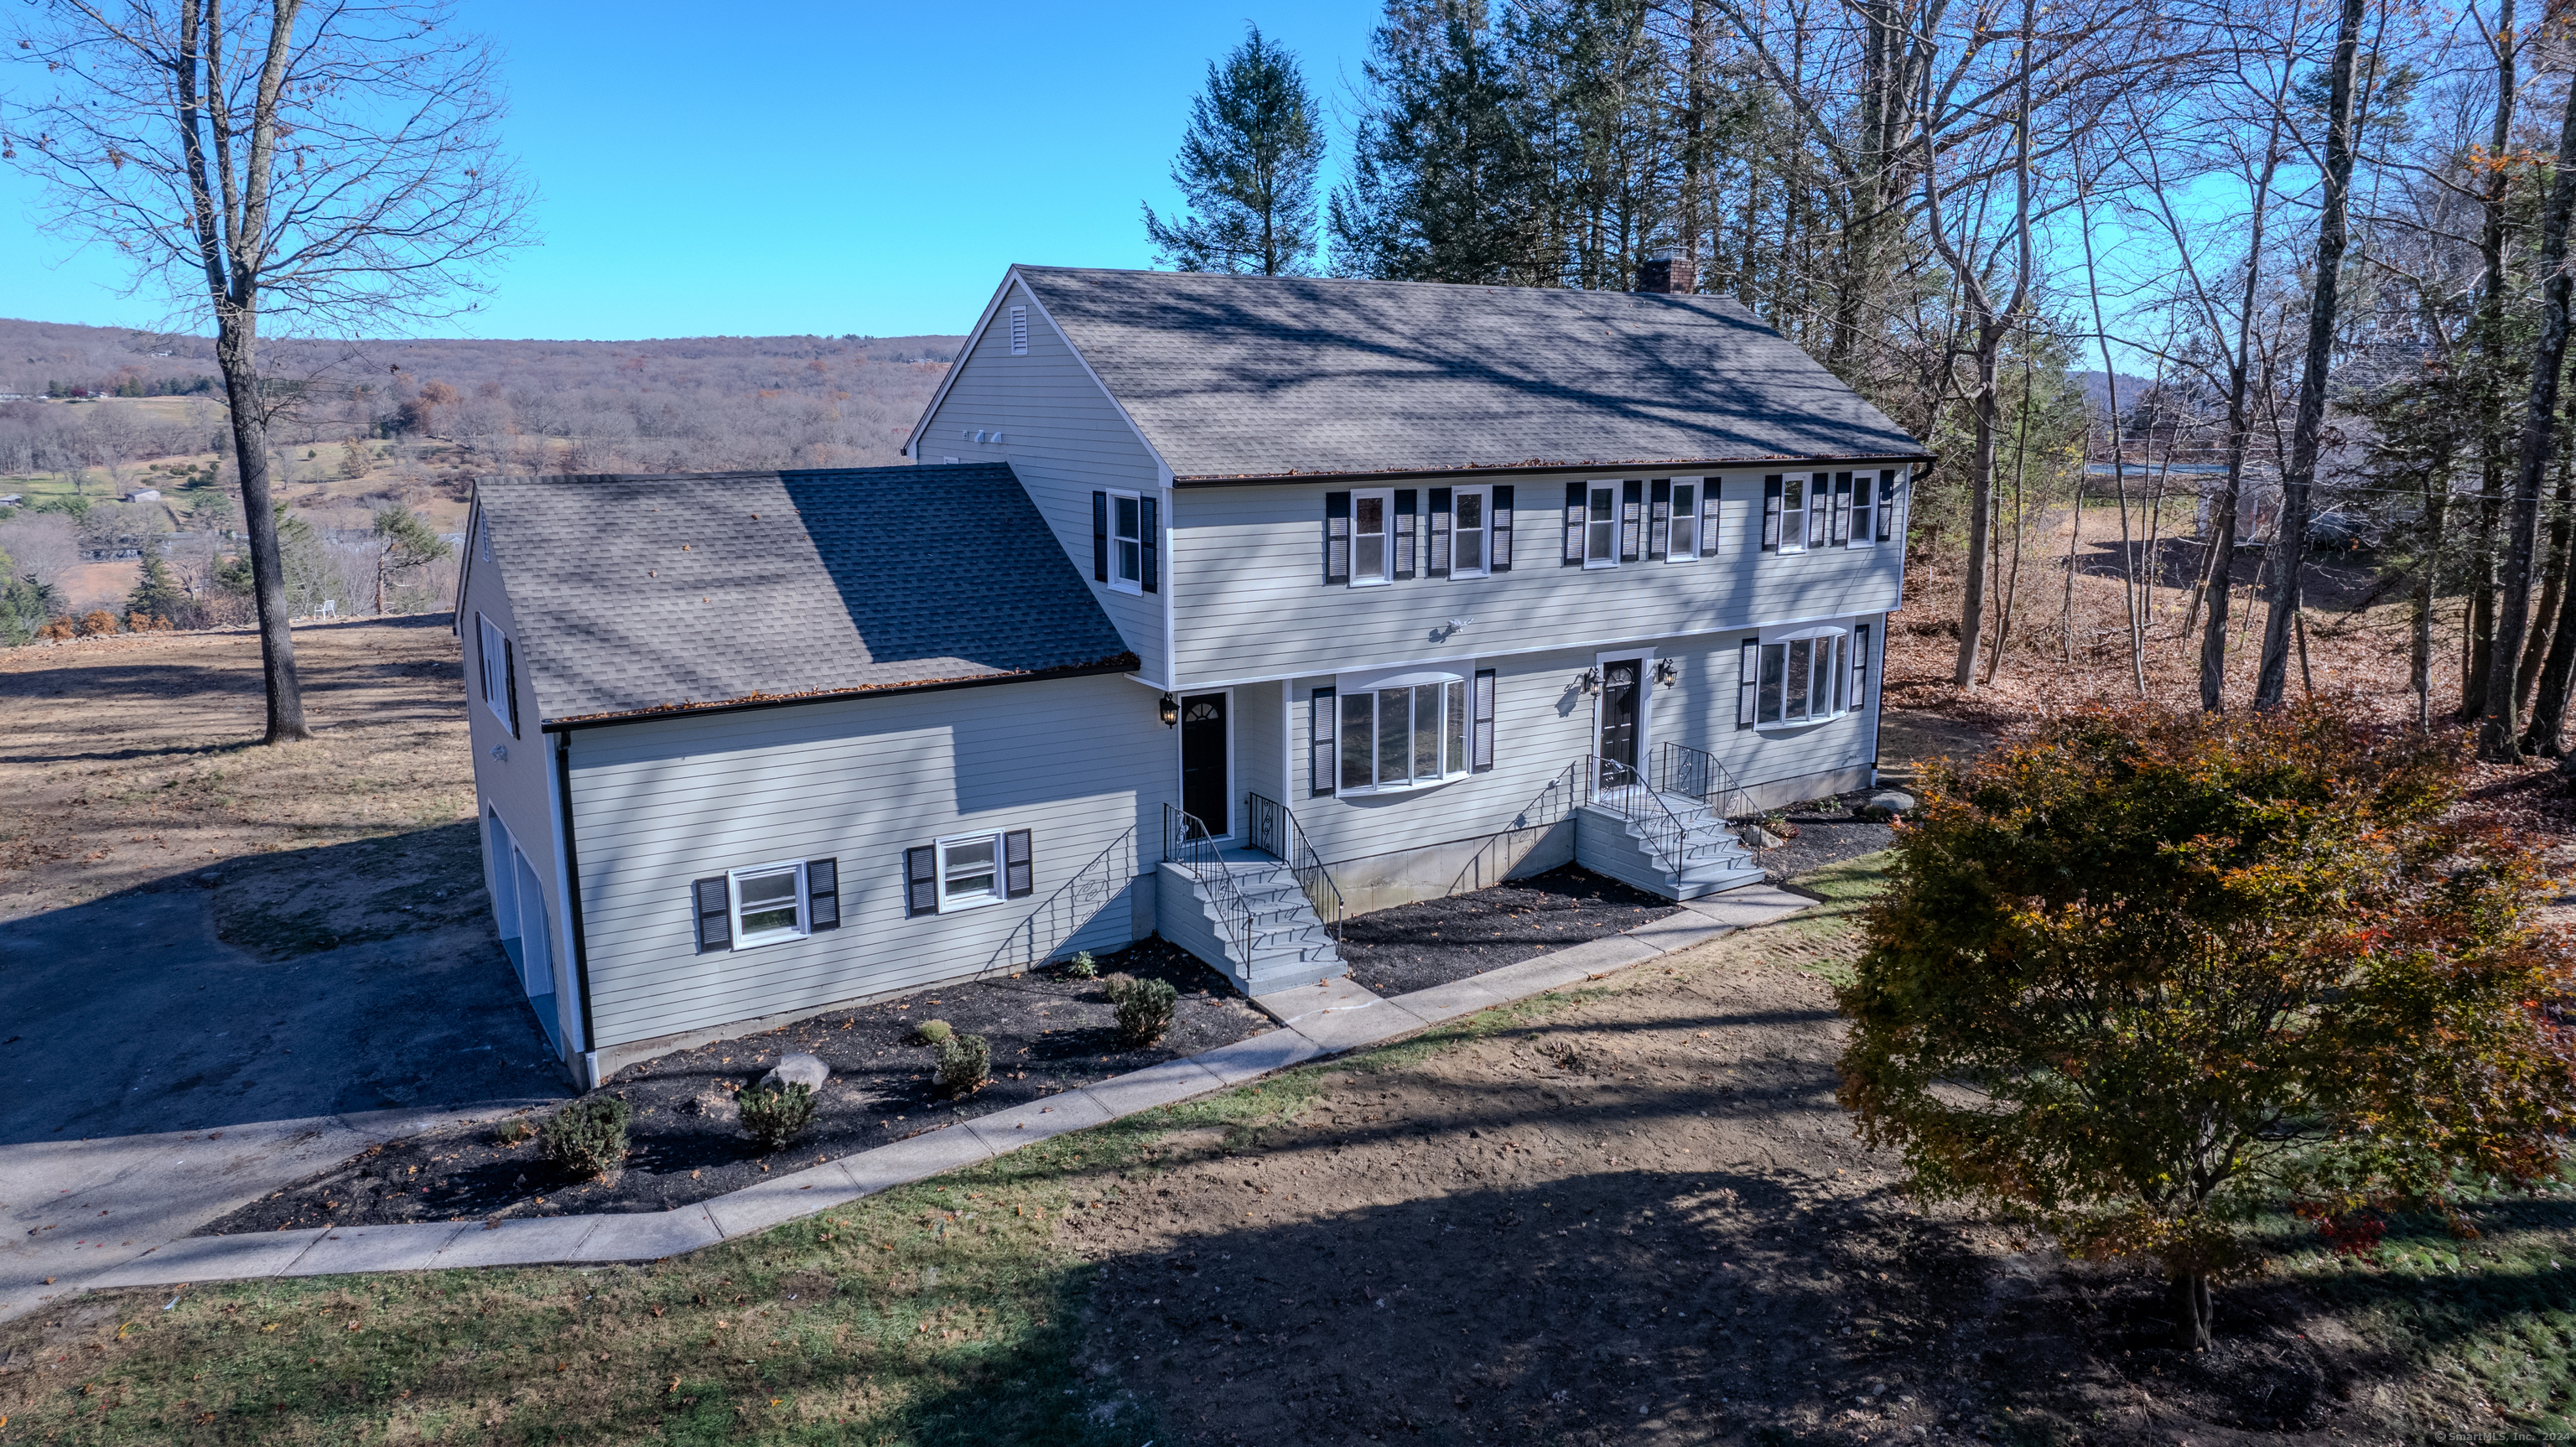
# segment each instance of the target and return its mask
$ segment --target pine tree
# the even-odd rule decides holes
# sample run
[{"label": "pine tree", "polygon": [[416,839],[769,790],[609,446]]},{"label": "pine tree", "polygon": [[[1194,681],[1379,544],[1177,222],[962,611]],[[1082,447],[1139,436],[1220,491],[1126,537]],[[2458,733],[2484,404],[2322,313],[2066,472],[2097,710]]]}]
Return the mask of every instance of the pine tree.
[{"label": "pine tree", "polygon": [[1316,252],[1317,176],[1324,149],[1320,111],[1292,54],[1266,42],[1256,25],[1222,65],[1210,63],[1205,91],[1192,104],[1192,120],[1170,174],[1192,213],[1167,222],[1144,205],[1145,228],[1162,262],[1179,270],[1286,275],[1306,273]]},{"label": "pine tree", "polygon": [[1352,180],[1333,194],[1328,210],[1335,274],[1462,283],[1556,284],[1557,269],[1543,251],[1546,179],[1532,135],[1538,124],[1480,4],[1469,3],[1422,13],[1398,3],[1375,34],[1367,74],[1379,92],[1377,104],[1357,128]]},{"label": "pine tree", "polygon": [[128,594],[127,607],[130,617],[172,620],[193,601],[185,587],[164,559],[156,552],[147,550],[142,557],[137,586]]},{"label": "pine tree", "polygon": [[450,555],[451,545],[436,534],[423,519],[398,502],[379,510],[374,516],[373,531],[377,544],[375,588],[375,612],[381,616],[386,610],[388,577],[391,573],[404,571]]}]

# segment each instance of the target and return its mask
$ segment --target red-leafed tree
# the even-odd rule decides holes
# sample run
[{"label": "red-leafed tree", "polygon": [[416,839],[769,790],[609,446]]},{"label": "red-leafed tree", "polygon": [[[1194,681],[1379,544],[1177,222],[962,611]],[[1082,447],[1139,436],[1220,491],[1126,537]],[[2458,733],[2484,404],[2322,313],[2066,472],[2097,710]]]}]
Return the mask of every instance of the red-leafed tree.
[{"label": "red-leafed tree", "polygon": [[2028,1213],[2080,1257],[2143,1256],[2161,1262],[2171,1281],[2179,1346],[2209,1344],[2211,1283],[2260,1266],[2245,1226],[2257,1214],[2294,1206],[2348,1249],[2368,1246],[2375,1213],[2399,1207],[2448,1211],[2455,1192],[2554,1177],[2576,1123],[2576,1038],[2566,1010],[2575,978],[2565,942],[2528,921],[2540,867],[2524,843],[2457,816],[2465,767],[2456,738],[2384,730],[2331,703],[2250,715],[2188,715],[2142,705],[2069,714],[1953,781],[1899,835],[1892,887],[1868,918],[1870,947],[1841,1003],[1853,1024],[1840,1093],[1867,1138],[1902,1150],[1919,1192]]}]

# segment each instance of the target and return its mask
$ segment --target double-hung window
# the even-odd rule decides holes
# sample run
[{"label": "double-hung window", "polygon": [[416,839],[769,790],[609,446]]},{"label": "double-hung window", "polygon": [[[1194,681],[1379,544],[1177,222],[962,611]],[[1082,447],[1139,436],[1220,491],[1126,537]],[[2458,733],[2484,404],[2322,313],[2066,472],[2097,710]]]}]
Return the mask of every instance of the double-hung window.
[{"label": "double-hung window", "polygon": [[1794,727],[1837,718],[1860,706],[1865,658],[1855,651],[1855,632],[1850,624],[1836,623],[1769,631],[1744,647],[1742,687],[1744,696],[1738,723],[1753,727]]},{"label": "double-hung window", "polygon": [[1380,491],[1355,491],[1352,495],[1350,585],[1355,586],[1384,584],[1390,581],[1392,557],[1390,542],[1392,515],[1392,492]]},{"label": "double-hung window", "polygon": [[1619,485],[1615,482],[1595,482],[1588,485],[1588,497],[1584,523],[1584,544],[1583,565],[1587,568],[1617,567],[1620,555],[1620,512]]},{"label": "double-hung window", "polygon": [[1113,567],[1111,586],[1118,591],[1141,592],[1144,544],[1141,497],[1137,494],[1112,492],[1110,496]]},{"label": "double-hung window", "polygon": [[698,951],[737,950],[785,942],[840,927],[836,859],[830,857],[743,867],[693,881],[691,888]]},{"label": "double-hung window", "polygon": [[1492,766],[1491,671],[1469,676],[1463,673],[1416,671],[1373,681],[1370,686],[1317,690],[1310,698],[1310,793],[1360,793],[1437,784]]},{"label": "double-hung window", "polygon": [[1701,479],[1680,478],[1672,480],[1668,535],[1663,551],[1667,561],[1694,560],[1698,555],[1700,492]]},{"label": "double-hung window", "polygon": [[1453,493],[1449,572],[1451,578],[1484,577],[1489,568],[1490,492],[1485,487],[1457,488]]},{"label": "double-hung window", "polygon": [[1765,478],[1765,503],[1762,545],[1764,549],[1788,553],[1806,551],[1808,531],[1808,480],[1798,475],[1775,475]]},{"label": "double-hung window", "polygon": [[802,937],[807,933],[803,862],[795,861],[730,871],[735,948],[745,948]]},{"label": "double-hung window", "polygon": [[1000,834],[983,833],[939,840],[936,844],[940,911],[944,913],[998,903],[1004,898],[1000,885]]},{"label": "double-hung window", "polygon": [[905,912],[907,916],[953,913],[1030,896],[1034,892],[1033,835],[1028,829],[978,832],[942,838],[904,851]]}]

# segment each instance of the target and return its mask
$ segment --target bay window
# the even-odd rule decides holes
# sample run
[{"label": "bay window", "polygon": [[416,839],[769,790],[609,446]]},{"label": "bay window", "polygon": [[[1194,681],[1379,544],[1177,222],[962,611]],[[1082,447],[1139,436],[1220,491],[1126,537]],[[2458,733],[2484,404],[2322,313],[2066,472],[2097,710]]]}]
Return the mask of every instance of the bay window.
[{"label": "bay window", "polygon": [[1437,784],[1490,766],[1492,730],[1489,702],[1480,710],[1476,700],[1490,698],[1489,674],[1475,675],[1476,695],[1465,672],[1414,670],[1373,681],[1360,677],[1371,686],[1319,689],[1310,695],[1310,794],[1359,793]]},{"label": "bay window", "polygon": [[1864,705],[1867,629],[1843,622],[1768,631],[1743,645],[1739,726],[1763,728],[1799,726],[1838,718]]}]

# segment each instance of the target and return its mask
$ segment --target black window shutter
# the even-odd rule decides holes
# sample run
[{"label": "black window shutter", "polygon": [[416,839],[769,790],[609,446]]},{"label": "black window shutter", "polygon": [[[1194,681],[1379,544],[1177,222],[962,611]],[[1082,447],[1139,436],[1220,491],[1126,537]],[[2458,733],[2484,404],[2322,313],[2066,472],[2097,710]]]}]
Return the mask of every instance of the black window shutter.
[{"label": "black window shutter", "polygon": [[1624,562],[1638,561],[1640,557],[1643,507],[1643,484],[1641,480],[1625,480],[1622,489],[1620,560]]},{"label": "black window shutter", "polygon": [[1349,582],[1351,515],[1351,493],[1345,491],[1326,493],[1325,498],[1325,583],[1345,585]]},{"label": "black window shutter", "polygon": [[1336,752],[1336,689],[1326,688],[1313,691],[1310,696],[1310,797],[1335,794]]},{"label": "black window shutter", "polygon": [[1417,519],[1418,491],[1413,489],[1398,489],[1393,492],[1394,523],[1393,552],[1389,575],[1393,580],[1408,580],[1415,576],[1417,565]]},{"label": "black window shutter", "polygon": [[692,886],[692,904],[696,921],[698,954],[731,948],[729,882],[724,875],[695,880]]},{"label": "black window shutter", "polygon": [[1496,669],[1477,670],[1474,677],[1473,720],[1473,736],[1471,744],[1471,767],[1474,772],[1491,771],[1495,761],[1495,711]]},{"label": "black window shutter", "polygon": [[1780,474],[1765,477],[1761,550],[1777,551],[1782,541],[1781,537],[1784,479]]},{"label": "black window shutter", "polygon": [[515,644],[505,636],[504,643],[505,673],[505,685],[508,695],[508,724],[513,738],[520,737],[520,724],[515,671]]},{"label": "black window shutter", "polygon": [[1828,505],[1830,478],[1828,473],[1819,472],[1812,474],[1808,494],[1806,543],[1811,549],[1825,546],[1830,509]]},{"label": "black window shutter", "polygon": [[1579,481],[1566,483],[1562,566],[1581,566],[1584,559],[1584,534],[1587,486]]},{"label": "black window shutter", "polygon": [[1859,623],[1853,630],[1853,656],[1851,708],[1857,712],[1866,706],[1870,652],[1871,626]]},{"label": "black window shutter", "polygon": [[1700,539],[1698,553],[1701,558],[1714,557],[1719,544],[1719,516],[1717,507],[1720,480],[1715,477],[1705,477],[1700,481],[1698,498]]},{"label": "black window shutter", "polygon": [[1750,729],[1755,725],[1757,694],[1759,679],[1759,647],[1757,639],[1748,638],[1741,644],[1738,729]]},{"label": "black window shutter", "polygon": [[807,919],[809,931],[836,929],[840,923],[837,893],[837,861],[833,857],[806,861]]},{"label": "black window shutter", "polygon": [[1668,478],[1651,482],[1649,494],[1650,505],[1645,555],[1651,560],[1664,559],[1668,553],[1668,541],[1672,518],[1672,483]]},{"label": "black window shutter", "polygon": [[1092,494],[1093,544],[1093,564],[1095,581],[1106,583],[1109,577],[1109,496],[1107,492],[1095,490]]},{"label": "black window shutter", "polygon": [[1497,485],[1492,490],[1489,512],[1491,520],[1491,539],[1489,545],[1489,570],[1495,572],[1509,571],[1511,567],[1513,515],[1513,488],[1509,485]]},{"label": "black window shutter", "polygon": [[1158,592],[1158,565],[1159,533],[1158,500],[1150,496],[1140,498],[1140,539],[1142,552],[1141,587],[1146,594]]},{"label": "black window shutter", "polygon": [[1034,893],[1032,843],[1032,830],[1006,831],[1003,837],[1003,853],[1005,898],[1024,898]]},{"label": "black window shutter", "polygon": [[1882,541],[1891,541],[1894,524],[1893,515],[1896,492],[1896,473],[1893,469],[1881,471],[1879,482],[1877,528],[1876,536]]},{"label": "black window shutter", "polygon": [[1434,488],[1429,490],[1428,500],[1430,521],[1426,577],[1445,578],[1450,574],[1453,519],[1453,490],[1449,488]]},{"label": "black window shutter", "polygon": [[937,913],[938,891],[936,851],[935,845],[906,848],[905,859],[906,917]]}]

